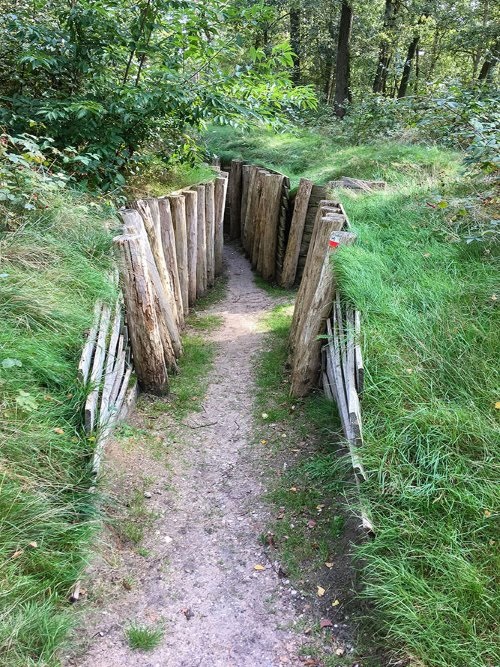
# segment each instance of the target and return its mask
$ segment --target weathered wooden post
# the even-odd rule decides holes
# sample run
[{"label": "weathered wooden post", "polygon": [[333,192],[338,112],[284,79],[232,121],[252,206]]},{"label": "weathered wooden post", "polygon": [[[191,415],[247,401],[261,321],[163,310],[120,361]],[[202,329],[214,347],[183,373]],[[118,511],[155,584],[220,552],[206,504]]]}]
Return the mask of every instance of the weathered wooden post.
[{"label": "weathered wooden post", "polygon": [[205,208],[206,242],[207,274],[207,287],[213,287],[215,280],[215,198],[214,193],[215,189],[213,180],[205,185]]},{"label": "weathered wooden post", "polygon": [[229,179],[230,199],[230,237],[232,240],[239,239],[241,235],[241,182],[243,161],[238,159],[231,160],[231,167]]},{"label": "weathered wooden post", "polygon": [[223,225],[226,196],[228,184],[227,174],[223,176],[221,171],[221,176],[216,178],[215,183],[215,231],[214,248],[215,276],[221,275],[223,268]]},{"label": "weathered wooden post", "polygon": [[323,217],[323,208],[335,203],[328,200],[322,200],[318,207],[317,212],[303,274],[297,295],[290,333],[290,349],[294,352],[296,339],[302,325],[303,319],[307,315],[313,292],[316,287],[323,263],[325,250],[328,246],[329,240],[333,232],[341,229],[345,223],[345,216]]},{"label": "weathered wooden post", "polygon": [[278,227],[280,219],[282,188],[284,176],[280,174],[270,174],[265,175],[259,208],[259,217],[261,217],[262,225],[260,230],[261,238],[259,248],[259,258],[257,264],[258,270],[266,281],[271,282],[275,278],[276,272],[276,262]]},{"label": "weathered wooden post", "polygon": [[[250,165],[249,170],[247,186],[247,191],[245,205],[245,216],[242,220],[242,245],[248,256],[251,256],[253,248],[254,217],[258,200],[258,192],[256,192],[257,175],[259,168],[254,165]],[[242,203],[242,216],[243,214],[243,201]]]},{"label": "weathered wooden post", "polygon": [[251,261],[253,269],[257,268],[262,231],[265,221],[266,210],[261,204],[265,179],[269,172],[261,169],[257,172],[255,192],[251,202],[253,223],[252,236],[253,242],[251,252]]},{"label": "weathered wooden post", "polygon": [[243,242],[245,235],[246,211],[248,203],[249,193],[249,187],[251,179],[252,167],[251,165],[246,165],[242,165],[241,188],[241,203],[240,212],[241,230],[240,234]]},{"label": "weathered wooden post", "polygon": [[187,231],[186,220],[185,196],[181,195],[170,195],[169,198],[175,237],[175,242],[178,272],[184,313],[186,316],[189,311],[189,291],[188,287],[189,281]]},{"label": "weathered wooden post", "polygon": [[197,194],[197,253],[196,276],[196,292],[198,298],[206,292],[207,286],[207,257],[206,234],[205,209],[205,185],[198,185],[193,188]]},{"label": "weathered wooden post", "polygon": [[168,392],[168,378],[162,342],[158,325],[152,285],[149,278],[145,257],[141,251],[141,239],[139,235],[132,236],[125,235],[114,238],[114,243],[120,253],[122,284],[127,314],[127,319],[134,358],[134,366],[140,386],[146,391],[154,394],[161,395]]},{"label": "weathered wooden post", "polygon": [[177,262],[175,237],[169,200],[167,197],[163,197],[158,200],[160,219],[160,223],[162,244],[166,263],[171,277],[178,317],[177,318],[178,328],[184,327],[184,311]]},{"label": "weathered wooden post", "polygon": [[[336,231],[330,238],[329,244],[324,249],[324,255],[317,281],[309,302],[308,310],[304,317],[301,329],[297,334],[294,351],[291,378],[291,394],[296,397],[305,396],[317,384],[320,368],[320,355],[322,342],[318,337],[325,332],[325,323],[331,311],[335,285],[334,271],[331,260],[331,255],[339,245],[353,244],[356,235],[350,232]],[[352,375],[354,379],[354,345],[352,345]]]},{"label": "weathered wooden post", "polygon": [[144,254],[150,280],[153,286],[157,313],[158,324],[162,341],[167,368],[171,370],[177,370],[176,358],[180,357],[182,353],[182,345],[178,326],[174,318],[171,306],[173,295],[168,296],[163,287],[144,226],[142,218],[136,210],[124,210],[119,212],[123,220],[125,232],[131,235],[139,235],[141,242],[141,250]]},{"label": "weathered wooden post", "polygon": [[288,289],[292,287],[295,281],[297,267],[309,200],[313,185],[312,181],[304,178],[300,180],[295,200],[294,208],[285,256],[281,278],[281,286]]},{"label": "weathered wooden post", "polygon": [[188,299],[191,306],[195,303],[197,291],[196,281],[197,275],[197,253],[198,249],[197,232],[197,201],[198,197],[196,192],[186,189],[183,193],[185,200],[187,235],[188,269]]}]

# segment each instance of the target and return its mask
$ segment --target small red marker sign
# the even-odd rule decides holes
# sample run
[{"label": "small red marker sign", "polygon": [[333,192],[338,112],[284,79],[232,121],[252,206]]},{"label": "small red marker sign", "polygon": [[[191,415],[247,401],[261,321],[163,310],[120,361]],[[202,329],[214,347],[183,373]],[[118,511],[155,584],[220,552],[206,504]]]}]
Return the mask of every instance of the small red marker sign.
[{"label": "small red marker sign", "polygon": [[339,238],[336,236],[334,236],[330,238],[329,243],[329,247],[332,248],[337,248],[339,245]]}]

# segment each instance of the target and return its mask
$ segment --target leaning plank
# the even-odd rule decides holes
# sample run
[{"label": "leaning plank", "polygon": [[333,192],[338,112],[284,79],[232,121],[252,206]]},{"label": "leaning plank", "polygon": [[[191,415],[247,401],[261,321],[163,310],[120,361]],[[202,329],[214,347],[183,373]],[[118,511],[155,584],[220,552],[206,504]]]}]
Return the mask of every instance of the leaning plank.
[{"label": "leaning plank", "polygon": [[276,273],[276,261],[278,228],[280,216],[282,187],[284,176],[279,174],[267,174],[264,179],[259,208],[259,215],[262,219],[261,238],[259,249],[259,257],[257,263],[257,268],[259,272],[266,281],[271,282],[274,280]]},{"label": "leaning plank", "polygon": [[355,384],[355,348],[354,313],[352,307],[347,307],[346,312],[346,360],[345,375],[349,416],[354,436],[357,441],[361,442],[362,438],[360,404]]},{"label": "leaning plank", "polygon": [[188,286],[189,282],[188,273],[188,252],[187,235],[186,218],[185,197],[182,195],[170,195],[169,198],[175,237],[177,264],[184,314],[186,316],[189,311],[189,291]]},{"label": "leaning plank", "polygon": [[361,347],[361,316],[360,311],[356,310],[355,313],[355,351],[356,373],[356,384],[357,390],[359,397],[363,393],[364,385],[364,368]]},{"label": "leaning plank", "polygon": [[118,344],[122,321],[121,301],[118,298],[115,308],[113,320],[111,327],[111,332],[106,359],[103,385],[99,413],[99,425],[102,425],[108,418],[109,414],[111,394],[114,382],[114,375],[113,371],[115,364]]},{"label": "leaning plank", "polygon": [[214,192],[215,200],[215,221],[214,244],[215,277],[221,275],[223,270],[223,246],[224,242],[223,233],[223,228],[225,204],[228,183],[228,179],[222,176],[215,178],[215,188]]},{"label": "leaning plank", "polygon": [[100,384],[104,368],[104,363],[106,352],[106,342],[110,321],[110,316],[111,312],[109,306],[104,305],[102,309],[97,338],[95,351],[90,378],[92,388],[85,402],[84,417],[85,431],[90,434],[94,429],[96,424],[96,419],[97,407],[100,389]]},{"label": "leaning plank", "polygon": [[313,184],[310,180],[301,178],[295,199],[294,209],[291,224],[285,255],[281,280],[281,285],[286,288],[291,288],[295,281],[296,272],[306,217],[309,200]]},{"label": "leaning plank", "polygon": [[236,159],[231,161],[231,167],[229,179],[230,203],[230,238],[233,240],[239,239],[241,235],[241,196],[242,160]]},{"label": "leaning plank", "polygon": [[143,390],[156,394],[162,395],[168,391],[168,379],[163,346],[158,325],[153,293],[153,287],[150,280],[145,259],[141,251],[141,239],[139,235],[133,236],[127,235],[114,238],[114,243],[120,254],[123,290],[133,354],[135,370],[140,384]]},{"label": "leaning plank", "polygon": [[83,382],[87,381],[95,349],[95,346],[102,309],[102,302],[98,301],[95,305],[93,323],[87,337],[78,366],[78,378]]},{"label": "leaning plank", "polygon": [[214,181],[209,181],[205,187],[205,214],[206,236],[207,279],[207,286],[212,287],[215,281],[215,192]]},{"label": "leaning plank", "polygon": [[116,355],[116,362],[113,371],[113,384],[110,396],[110,411],[114,411],[113,409],[122,383],[125,370],[127,353],[123,345],[124,338],[122,334],[119,339]]},{"label": "leaning plank", "polygon": [[207,286],[207,248],[206,244],[205,199],[205,185],[198,185],[193,188],[197,193],[197,222],[198,226],[197,233],[197,256],[196,289],[198,298],[206,292]]},{"label": "leaning plank", "polygon": [[180,283],[178,271],[176,249],[175,236],[169,199],[166,197],[160,197],[158,202],[160,217],[161,238],[165,259],[171,278],[176,306],[177,312],[177,326],[180,330],[184,325],[184,313]]},{"label": "leaning plank", "polygon": [[197,271],[196,267],[197,257],[197,193],[186,189],[183,193],[185,198],[186,219],[187,239],[188,265],[188,298],[190,306],[194,305],[196,298],[196,281]]},{"label": "leaning plank", "polygon": [[335,316],[333,322],[333,329],[329,319],[327,319],[327,333],[328,337],[327,360],[327,373],[337,406],[342,427],[345,436],[347,440],[352,440],[353,436],[347,406],[347,400],[344,382],[338,349],[338,332],[336,328]]}]

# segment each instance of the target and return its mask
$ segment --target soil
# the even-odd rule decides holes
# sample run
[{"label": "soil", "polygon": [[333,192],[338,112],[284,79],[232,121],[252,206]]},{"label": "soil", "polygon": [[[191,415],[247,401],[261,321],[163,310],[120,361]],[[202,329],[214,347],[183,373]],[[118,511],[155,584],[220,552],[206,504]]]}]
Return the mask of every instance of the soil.
[{"label": "soil", "polygon": [[[229,283],[225,298],[206,312],[222,316],[224,325],[206,336],[217,343],[217,353],[202,411],[184,419],[182,425],[167,414],[150,410],[153,399],[143,400],[130,421],[137,433],[147,433],[143,443],[128,449],[118,437],[108,448],[104,468],[104,487],[111,498],[130,496],[133,490],[144,497],[146,524],[154,516],[139,549],[123,541],[115,529],[105,529],[84,583],[88,593],[79,604],[83,620],[74,637],[75,650],[62,661],[66,666],[93,667],[271,667],[322,664],[306,658],[311,605],[280,572],[279,564],[270,557],[261,539],[269,524],[271,508],[265,501],[268,461],[262,461],[252,428],[255,361],[265,339],[259,321],[279,300],[255,286],[248,262],[232,247],[225,247]],[[148,652],[130,649],[125,632],[130,623],[162,627],[165,633],[158,647]],[[145,441],[152,438],[164,448],[162,456],[155,456]],[[352,586],[349,575],[343,585]]]}]

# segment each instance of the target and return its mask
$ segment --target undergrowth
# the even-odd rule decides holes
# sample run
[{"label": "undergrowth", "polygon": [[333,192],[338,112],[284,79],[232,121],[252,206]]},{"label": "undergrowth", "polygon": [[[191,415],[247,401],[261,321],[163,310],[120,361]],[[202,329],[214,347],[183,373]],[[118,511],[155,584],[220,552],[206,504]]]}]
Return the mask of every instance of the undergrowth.
[{"label": "undergrowth", "polygon": [[0,456],[0,664],[9,667],[56,664],[55,653],[65,636],[70,622],[66,609],[69,590],[79,577],[96,524],[96,495],[88,492],[91,481],[90,461],[94,442],[82,434],[82,405],[88,389],[77,384],[77,365],[85,334],[92,321],[95,301],[99,298],[112,302],[116,296],[109,282],[111,236],[104,226],[110,212],[62,190],[47,194],[47,207],[10,220],[9,229],[0,235],[0,436],[2,445]]}]

